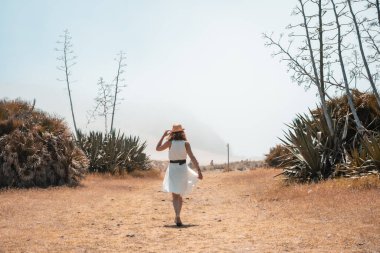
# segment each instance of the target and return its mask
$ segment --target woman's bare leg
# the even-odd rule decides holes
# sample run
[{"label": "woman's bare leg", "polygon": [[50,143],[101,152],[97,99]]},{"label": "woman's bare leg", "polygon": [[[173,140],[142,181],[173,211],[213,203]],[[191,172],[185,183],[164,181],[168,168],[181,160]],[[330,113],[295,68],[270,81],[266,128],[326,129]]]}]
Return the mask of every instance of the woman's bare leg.
[{"label": "woman's bare leg", "polygon": [[178,226],[178,224],[182,224],[180,217],[180,214],[182,206],[182,197],[178,194],[172,193],[173,199],[173,205],[175,212],[176,215],[175,222]]},{"label": "woman's bare leg", "polygon": [[180,216],[180,214],[182,207],[183,200],[181,195],[178,195],[178,216]]},{"label": "woman's bare leg", "polygon": [[179,197],[178,199],[179,195],[178,194],[172,193],[173,199],[173,205],[176,216],[177,218],[179,215]]}]

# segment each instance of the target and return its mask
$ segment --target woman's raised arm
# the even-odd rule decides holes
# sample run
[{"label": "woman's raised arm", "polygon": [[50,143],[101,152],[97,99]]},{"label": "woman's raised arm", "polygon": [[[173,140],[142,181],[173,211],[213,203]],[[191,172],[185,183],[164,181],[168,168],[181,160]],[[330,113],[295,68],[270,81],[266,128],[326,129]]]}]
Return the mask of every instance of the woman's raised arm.
[{"label": "woman's raised arm", "polygon": [[157,144],[156,149],[156,151],[162,151],[168,148],[170,148],[170,143],[171,145],[170,141],[166,141],[163,145],[162,143],[165,137],[169,135],[170,134],[170,130],[166,130],[161,138]]}]

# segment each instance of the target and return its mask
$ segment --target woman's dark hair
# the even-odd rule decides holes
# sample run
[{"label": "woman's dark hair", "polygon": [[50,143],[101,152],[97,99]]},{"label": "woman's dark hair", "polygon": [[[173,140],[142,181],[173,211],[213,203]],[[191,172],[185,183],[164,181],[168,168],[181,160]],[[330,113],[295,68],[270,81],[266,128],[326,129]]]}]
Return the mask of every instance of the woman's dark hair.
[{"label": "woman's dark hair", "polygon": [[176,140],[182,140],[187,141],[187,139],[184,131],[179,131],[181,132],[175,132],[170,134],[169,141]]}]

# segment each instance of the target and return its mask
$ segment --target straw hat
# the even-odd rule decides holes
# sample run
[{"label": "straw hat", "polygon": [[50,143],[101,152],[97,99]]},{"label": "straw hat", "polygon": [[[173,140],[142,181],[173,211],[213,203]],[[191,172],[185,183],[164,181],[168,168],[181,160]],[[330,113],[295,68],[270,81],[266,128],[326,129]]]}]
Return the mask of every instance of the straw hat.
[{"label": "straw hat", "polygon": [[172,133],[184,131],[186,129],[182,128],[181,124],[174,124],[171,131]]}]

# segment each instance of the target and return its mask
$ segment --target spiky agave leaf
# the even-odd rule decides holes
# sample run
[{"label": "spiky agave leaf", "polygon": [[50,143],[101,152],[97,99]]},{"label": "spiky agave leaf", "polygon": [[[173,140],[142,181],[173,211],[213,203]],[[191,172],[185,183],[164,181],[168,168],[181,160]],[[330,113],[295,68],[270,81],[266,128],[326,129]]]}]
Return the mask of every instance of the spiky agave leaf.
[{"label": "spiky agave leaf", "polygon": [[285,134],[286,140],[282,140],[285,146],[289,151],[291,155],[284,164],[285,164],[284,170],[286,175],[290,178],[300,181],[309,181],[318,178],[321,165],[319,146],[319,142],[318,139],[313,137],[312,128],[308,127],[308,122],[311,120],[305,115],[297,115],[297,118],[289,125],[291,129]]},{"label": "spiky agave leaf", "polygon": [[374,134],[370,135],[364,136],[363,141],[362,141],[365,148],[368,153],[368,157],[371,159],[367,162],[370,163],[372,166],[373,164],[374,169],[380,172],[380,139],[378,135],[377,134]]}]

